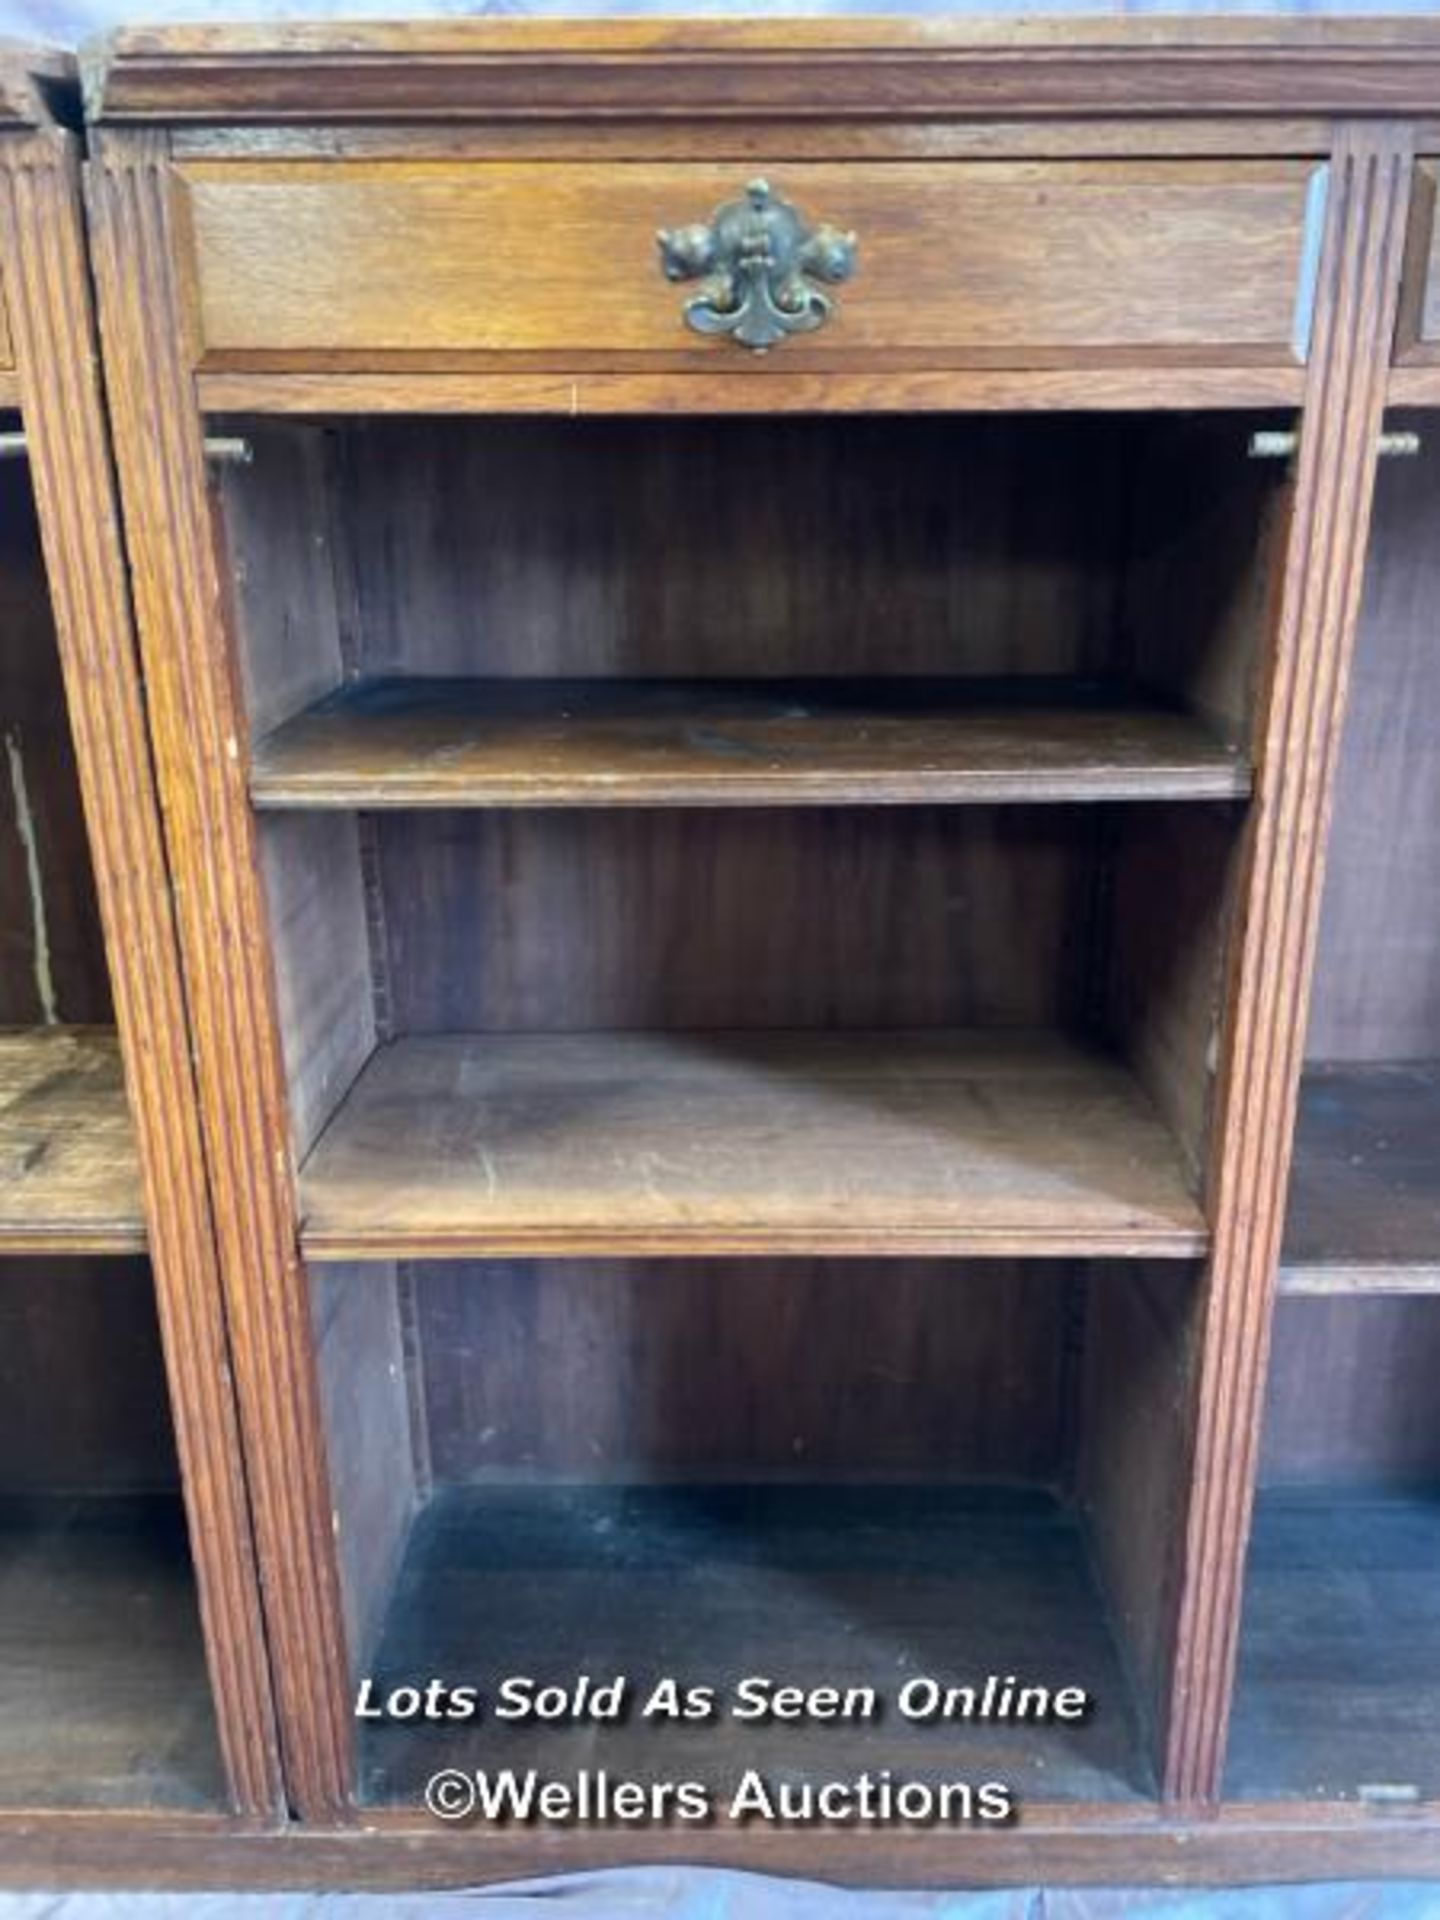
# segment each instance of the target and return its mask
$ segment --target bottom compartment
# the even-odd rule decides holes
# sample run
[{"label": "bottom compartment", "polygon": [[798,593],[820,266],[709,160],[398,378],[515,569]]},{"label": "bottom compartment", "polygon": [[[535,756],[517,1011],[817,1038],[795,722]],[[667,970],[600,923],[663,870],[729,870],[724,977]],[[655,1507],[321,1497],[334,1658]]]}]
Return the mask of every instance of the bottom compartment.
[{"label": "bottom compartment", "polygon": [[1440,1138],[1440,1077],[1432,1060],[1311,1068],[1304,1087],[1272,1345],[1260,1485],[1248,1566],[1226,1780],[1226,1794],[1238,1800],[1345,1800],[1396,1810],[1440,1802],[1440,1413],[1434,1384],[1440,1375],[1440,1202],[1434,1146]]},{"label": "bottom compartment", "polygon": [[1275,1488],[1261,1493],[1251,1544],[1240,1656],[1225,1791],[1234,1799],[1298,1798],[1351,1799],[1397,1809],[1440,1798],[1440,1491],[1384,1494],[1350,1487]]},{"label": "bottom compartment", "polygon": [[143,1258],[0,1261],[0,1809],[177,1810],[222,1807],[226,1797],[186,1525],[181,1503],[150,1270]]},{"label": "bottom compartment", "polygon": [[[918,1781],[947,1791],[920,1824],[947,1824],[991,1786],[1018,1810],[1053,1803],[1150,1800],[1184,1509],[1185,1431],[1198,1288],[1188,1263],[658,1261],[323,1264],[312,1278],[364,1803],[417,1806],[438,1769],[485,1772],[498,1810],[539,1781],[692,1781],[719,1810],[757,1773],[760,1794],[785,1782],[884,1793]],[[778,1712],[764,1708],[780,1687],[798,1690]],[[544,1711],[531,1693],[558,1688]]]},{"label": "bottom compartment", "polygon": [[0,1498],[0,1807],[175,1808],[219,1806],[225,1797],[183,1512],[178,1496]]},{"label": "bottom compartment", "polygon": [[[380,1711],[393,1691],[439,1675],[478,1687],[480,1716],[462,1726],[362,1721],[361,1793],[367,1801],[417,1801],[437,1768],[534,1770],[548,1780],[602,1768],[619,1780],[700,1782],[718,1805],[744,1789],[751,1769],[767,1783],[848,1781],[954,1783],[973,1795],[992,1782],[1025,1801],[1128,1799],[1150,1785],[1135,1717],[1077,1520],[1055,1497],[1036,1490],[747,1485],[743,1486],[448,1488],[431,1500],[414,1528],[372,1666],[366,1707]],[[573,1717],[559,1702],[585,1677],[618,1718]],[[540,1686],[553,1689],[562,1718],[499,1720],[494,1710],[527,1712]],[[688,1695],[697,1719],[671,1717],[667,1679]]]}]

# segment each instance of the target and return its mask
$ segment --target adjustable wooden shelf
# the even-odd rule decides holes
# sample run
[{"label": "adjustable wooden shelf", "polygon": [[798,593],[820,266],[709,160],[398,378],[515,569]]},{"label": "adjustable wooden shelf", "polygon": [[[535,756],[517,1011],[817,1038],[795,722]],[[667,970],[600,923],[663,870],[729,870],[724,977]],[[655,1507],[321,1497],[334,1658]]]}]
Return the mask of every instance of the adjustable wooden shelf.
[{"label": "adjustable wooden shelf", "polygon": [[[1424,1120],[1397,1162],[1413,1233],[1367,1240],[1365,1183],[1301,1174],[1343,1218],[1297,1219],[1275,1336],[1264,1498],[1247,1603],[1246,1560],[1328,818],[1386,401],[1440,402],[1432,161],[1440,151],[1440,33],[1433,22],[944,24],[499,22],[123,32],[90,65],[91,209],[104,353],[187,991],[293,1826],[264,1840],[148,1843],[156,1871],[356,1881],[457,1880],[623,1859],[710,1861],[890,1882],[1440,1871],[1432,1740],[1379,1669],[1358,1694],[1339,1668],[1389,1605],[1422,1667],[1440,1671],[1425,1502],[1365,1488],[1391,1461],[1383,1391],[1324,1458],[1354,1492],[1324,1508],[1308,1492],[1325,1405],[1305,1357],[1390,1301],[1301,1297],[1316,1272],[1426,1259]],[[490,1682],[510,1671],[874,1684],[1006,1674],[1095,1692],[1090,1723],[699,1730],[375,1726],[354,1717],[359,1683]],[[1004,1829],[438,1826],[422,1806],[428,1771],[509,1763],[732,1783],[746,1763],[822,1780],[868,1766],[1013,1784],[1022,1810]],[[1342,1155],[1376,1103],[1424,1102],[1435,1018],[1386,1010],[1434,938],[1434,847],[1393,918],[1365,903],[1362,940],[1412,956],[1368,968],[1381,1006],[1364,1042],[1323,1045],[1301,1151]],[[1303,1732],[1299,1697],[1320,1726],[1352,1704],[1380,1743]],[[1413,1415],[1412,1487],[1436,1466],[1417,1386]],[[1406,779],[1426,765],[1421,693],[1407,704]],[[1318,1565],[1338,1639],[1296,1603]],[[1383,563],[1422,568],[1429,538],[1414,522]],[[1290,460],[1252,457],[1258,431],[1296,435]],[[207,432],[248,456],[207,470]]]},{"label": "adjustable wooden shelf", "polygon": [[233,1826],[274,1821],[282,1790],[170,895],[111,476],[79,196],[78,100],[65,62],[8,51],[0,59],[0,723],[5,765],[0,795],[0,1854],[61,1863],[75,1846],[121,1851],[152,1822],[199,1842]]}]

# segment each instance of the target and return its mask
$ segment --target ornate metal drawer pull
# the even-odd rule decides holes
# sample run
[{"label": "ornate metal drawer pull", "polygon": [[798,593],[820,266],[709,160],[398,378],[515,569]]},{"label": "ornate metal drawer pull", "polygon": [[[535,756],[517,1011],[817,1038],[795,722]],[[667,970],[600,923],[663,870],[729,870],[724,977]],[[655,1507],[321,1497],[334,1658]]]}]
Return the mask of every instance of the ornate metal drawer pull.
[{"label": "ornate metal drawer pull", "polygon": [[702,288],[684,307],[688,326],[705,335],[727,334],[754,351],[764,351],[790,335],[816,330],[830,314],[833,302],[812,280],[835,284],[848,280],[855,269],[857,238],[825,224],[812,229],[795,207],[773,192],[767,181],[758,178],[747,185],[744,197],[721,206],[709,221],[661,231],[658,236],[663,272],[673,282],[703,278]]}]

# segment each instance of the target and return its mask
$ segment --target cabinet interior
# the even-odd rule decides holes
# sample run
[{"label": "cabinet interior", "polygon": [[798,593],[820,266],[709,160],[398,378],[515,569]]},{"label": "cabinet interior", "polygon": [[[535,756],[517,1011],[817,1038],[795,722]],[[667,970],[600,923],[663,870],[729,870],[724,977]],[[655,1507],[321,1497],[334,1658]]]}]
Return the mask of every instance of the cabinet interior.
[{"label": "cabinet interior", "polygon": [[0,781],[0,1808],[212,1806],[225,1798],[177,1468],[136,1158],[113,1028],[113,1010],[56,644],[25,461],[0,459],[0,727],[5,763]]},{"label": "cabinet interior", "polygon": [[1434,1387],[1440,1356],[1440,716],[1440,661],[1433,630],[1440,464],[1433,414],[1415,414],[1392,423],[1420,433],[1419,456],[1382,462],[1367,581],[1336,796],[1285,1243],[1273,1331],[1261,1483],[1251,1554],[1227,1788],[1234,1795],[1362,1799],[1393,1806],[1440,1799],[1440,1419]]},{"label": "cabinet interior", "polygon": [[[1098,1702],[1087,1725],[778,1729],[766,1760],[807,1771],[865,1752],[918,1772],[968,1756],[1038,1801],[1146,1797],[1169,1664],[1196,1352],[1224,952],[1251,782],[1251,735],[1287,499],[1284,466],[1248,457],[1254,418],[1187,417],[215,421],[253,454],[218,476],[312,1294],[352,1670],[383,1685],[549,1667],[732,1678],[774,1666],[773,1622],[784,1615],[786,1675],[893,1685],[896,1672],[1087,1686]],[[410,1803],[443,1754],[496,1760],[503,1728],[361,1727],[363,1796]],[[605,1763],[663,1775],[670,1749],[634,1724],[604,1732]],[[671,1757],[727,1775],[741,1749],[720,1729]],[[543,1732],[558,1766],[586,1749],[584,1728]]]}]

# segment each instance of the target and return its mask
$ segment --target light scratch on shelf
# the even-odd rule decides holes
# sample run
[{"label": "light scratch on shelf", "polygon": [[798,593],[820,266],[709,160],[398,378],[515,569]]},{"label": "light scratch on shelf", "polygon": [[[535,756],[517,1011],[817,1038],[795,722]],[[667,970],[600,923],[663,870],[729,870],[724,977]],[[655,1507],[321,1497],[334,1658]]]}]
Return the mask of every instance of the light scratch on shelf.
[{"label": "light scratch on shelf", "polygon": [[6,731],[5,745],[15,808],[17,830],[24,855],[30,900],[34,942],[34,968],[35,982],[45,1025],[59,1024],[59,1013],[53,978],[40,856],[34,816],[29,796],[19,729]]}]

